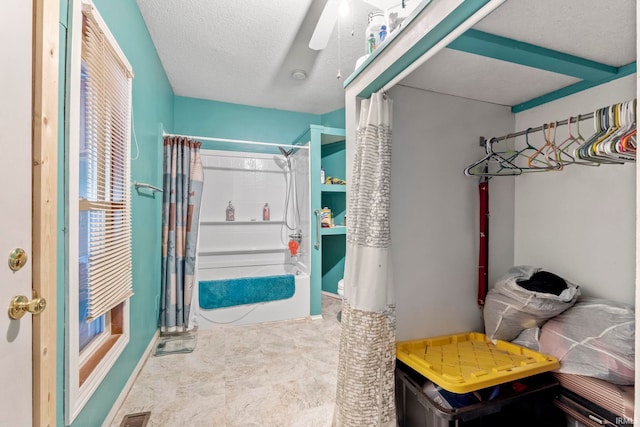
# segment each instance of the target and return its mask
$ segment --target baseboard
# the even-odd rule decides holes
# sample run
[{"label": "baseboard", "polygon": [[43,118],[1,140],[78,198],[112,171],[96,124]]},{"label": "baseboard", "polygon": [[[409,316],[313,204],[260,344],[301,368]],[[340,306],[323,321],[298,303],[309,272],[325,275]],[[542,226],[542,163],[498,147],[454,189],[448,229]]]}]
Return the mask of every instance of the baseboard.
[{"label": "baseboard", "polygon": [[311,320],[319,320],[323,319],[323,316],[321,315],[312,315],[310,316]]},{"label": "baseboard", "polygon": [[140,359],[123,388],[104,421],[101,427],[110,427],[114,419],[124,402],[136,379],[141,371],[156,345],[160,334],[158,329],[150,341],[148,346],[145,350]]}]

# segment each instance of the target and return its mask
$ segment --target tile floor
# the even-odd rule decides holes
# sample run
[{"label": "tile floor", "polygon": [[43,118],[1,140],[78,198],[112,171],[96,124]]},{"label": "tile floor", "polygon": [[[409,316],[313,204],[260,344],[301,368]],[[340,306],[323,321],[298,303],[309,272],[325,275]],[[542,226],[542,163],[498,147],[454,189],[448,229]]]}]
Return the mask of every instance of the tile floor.
[{"label": "tile floor", "polygon": [[149,358],[113,422],[111,427],[118,427],[126,414],[151,411],[149,427],[187,427],[198,426],[229,427],[330,426],[335,396],[340,325],[336,318],[342,301],[323,295],[323,320],[306,319],[245,326],[220,326],[212,330],[199,330],[196,349],[191,354],[176,354]]}]

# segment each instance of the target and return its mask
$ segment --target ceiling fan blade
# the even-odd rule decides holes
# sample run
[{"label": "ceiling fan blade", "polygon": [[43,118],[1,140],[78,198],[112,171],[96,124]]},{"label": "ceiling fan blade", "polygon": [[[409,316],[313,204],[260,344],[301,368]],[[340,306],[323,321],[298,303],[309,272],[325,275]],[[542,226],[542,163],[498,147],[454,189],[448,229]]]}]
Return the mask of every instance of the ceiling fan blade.
[{"label": "ceiling fan blade", "polygon": [[328,0],[321,14],[309,43],[309,48],[316,50],[320,50],[325,49],[338,19],[340,0]]}]

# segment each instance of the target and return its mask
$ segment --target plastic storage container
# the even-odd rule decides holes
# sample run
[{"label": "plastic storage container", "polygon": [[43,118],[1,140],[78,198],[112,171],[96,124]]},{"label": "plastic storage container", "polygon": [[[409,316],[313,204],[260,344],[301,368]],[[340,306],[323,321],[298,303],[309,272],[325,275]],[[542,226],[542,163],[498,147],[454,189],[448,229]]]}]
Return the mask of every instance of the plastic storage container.
[{"label": "plastic storage container", "polygon": [[397,343],[396,348],[397,359],[448,391],[455,393],[466,393],[556,369],[561,365],[556,358],[510,343],[498,340],[493,344],[484,334],[472,332]]},{"label": "plastic storage container", "polygon": [[398,426],[402,427],[507,426],[532,426],[559,427],[564,426],[565,418],[553,405],[553,397],[558,389],[558,383],[551,374],[542,374],[518,381],[517,386],[510,383],[501,385],[501,393],[493,400],[476,403],[459,408],[446,408],[437,403],[423,391],[423,386],[428,380],[401,362],[397,363],[395,374],[396,382],[396,402]]}]

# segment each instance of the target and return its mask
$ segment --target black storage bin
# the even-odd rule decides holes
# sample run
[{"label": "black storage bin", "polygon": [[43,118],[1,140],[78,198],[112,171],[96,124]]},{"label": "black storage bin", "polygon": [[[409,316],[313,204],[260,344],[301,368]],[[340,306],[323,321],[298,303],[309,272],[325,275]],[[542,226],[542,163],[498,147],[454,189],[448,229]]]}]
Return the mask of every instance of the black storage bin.
[{"label": "black storage bin", "polygon": [[542,374],[517,381],[526,386],[526,390],[517,393],[510,391],[510,384],[503,385],[499,396],[493,400],[473,404],[459,408],[449,409],[439,405],[423,392],[423,386],[428,380],[398,360],[396,370],[396,400],[398,427],[412,427],[505,426],[526,426],[565,427],[564,417],[552,403],[554,395],[558,389],[558,382],[551,374]]}]

